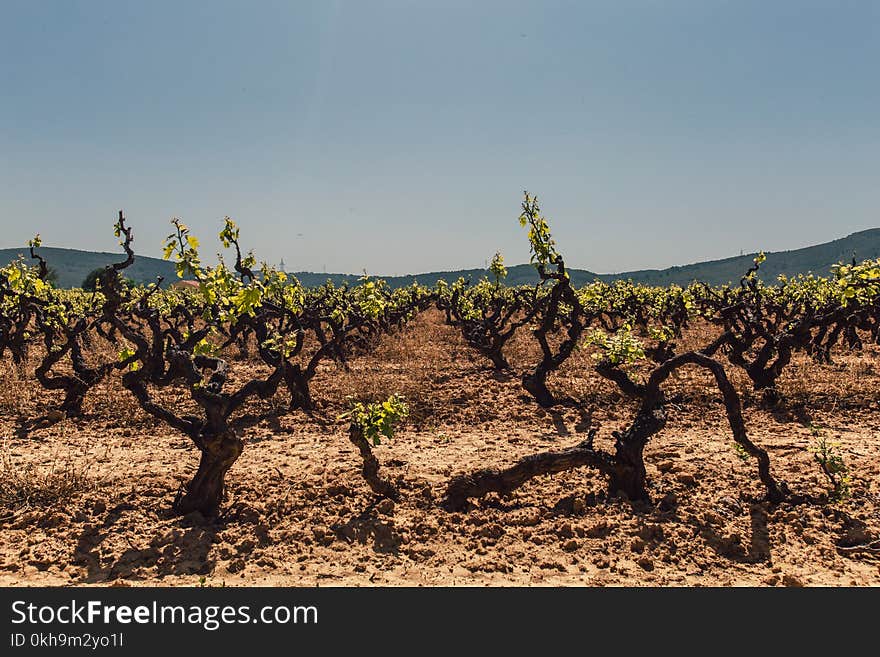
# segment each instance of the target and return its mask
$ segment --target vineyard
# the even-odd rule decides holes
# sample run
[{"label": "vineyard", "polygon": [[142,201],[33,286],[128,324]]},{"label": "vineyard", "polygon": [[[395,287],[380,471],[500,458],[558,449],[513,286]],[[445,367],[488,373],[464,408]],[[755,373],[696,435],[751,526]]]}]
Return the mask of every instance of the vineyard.
[{"label": "vineyard", "polygon": [[307,287],[246,251],[246,238],[228,217],[218,233],[227,255],[214,267],[202,264],[198,237],[176,218],[162,254],[193,289],[131,284],[124,274],[134,261],[135,229],[121,211],[113,228],[120,242],[120,260],[99,273],[95,292],[53,288],[38,236],[30,243],[30,257],[0,270],[0,527],[0,584],[245,584],[644,584],[863,585],[880,583],[880,261],[842,262],[828,275],[761,280],[762,255],[735,285],[651,287],[621,282],[574,286],[536,198],[526,193],[519,216],[540,281],[536,286],[507,287],[504,258],[496,253],[486,278],[395,289],[365,275],[357,285]]}]

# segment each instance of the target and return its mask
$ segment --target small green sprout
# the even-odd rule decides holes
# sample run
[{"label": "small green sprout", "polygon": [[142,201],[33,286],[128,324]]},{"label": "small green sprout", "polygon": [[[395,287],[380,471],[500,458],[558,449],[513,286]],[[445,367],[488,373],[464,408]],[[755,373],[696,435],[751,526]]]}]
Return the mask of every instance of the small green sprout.
[{"label": "small green sprout", "polygon": [[830,498],[836,501],[847,499],[851,493],[851,477],[849,473],[849,469],[842,456],[839,443],[831,441],[821,434],[821,427],[810,427],[814,436],[814,441],[809,449],[820,468],[831,484],[832,488]]},{"label": "small green sprout", "polygon": [[340,418],[349,419],[362,430],[364,436],[374,447],[381,444],[381,435],[391,440],[396,425],[408,416],[409,410],[404,398],[396,394],[389,397],[386,401],[369,403],[351,402],[351,410],[341,415]]},{"label": "small green sprout", "polygon": [[734,442],[733,446],[735,454],[740,460],[747,463],[751,460],[751,456],[746,450],[740,443]]}]

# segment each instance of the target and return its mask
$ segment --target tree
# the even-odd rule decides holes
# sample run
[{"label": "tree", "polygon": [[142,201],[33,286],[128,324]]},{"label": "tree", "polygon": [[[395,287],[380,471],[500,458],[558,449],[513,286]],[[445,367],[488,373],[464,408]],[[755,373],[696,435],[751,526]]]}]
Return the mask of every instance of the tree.
[{"label": "tree", "polygon": [[[108,268],[112,269],[112,264],[107,267],[103,267],[97,268],[89,272],[81,285],[83,290],[93,292],[102,289],[101,280]],[[124,277],[118,272],[116,272],[117,282],[127,288],[132,288],[136,287],[138,283],[133,279],[128,277]],[[53,270],[50,268],[49,275],[52,275]]]},{"label": "tree", "polygon": [[104,267],[99,267],[90,271],[84,279],[81,285],[82,289],[88,291],[96,291],[97,287],[97,283],[101,275],[104,271]]},{"label": "tree", "polygon": [[45,278],[45,282],[52,285],[53,287],[57,287],[58,283],[58,278],[59,276],[57,270],[53,267],[49,266]]}]

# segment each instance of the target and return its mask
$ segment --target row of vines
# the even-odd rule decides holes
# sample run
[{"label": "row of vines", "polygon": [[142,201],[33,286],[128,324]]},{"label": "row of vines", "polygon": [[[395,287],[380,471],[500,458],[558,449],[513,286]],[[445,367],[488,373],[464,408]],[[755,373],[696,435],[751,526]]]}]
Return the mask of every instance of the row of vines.
[{"label": "row of vines", "polygon": [[[258,262],[252,253],[243,253],[238,226],[227,218],[219,235],[230,261],[206,267],[200,259],[198,239],[176,218],[163,255],[176,263],[178,276],[196,281],[193,290],[166,288],[161,279],[149,285],[132,285],[123,274],[134,261],[133,232],[121,211],[114,228],[124,255],[99,275],[95,292],[56,289],[46,280],[50,268],[40,253],[39,236],[30,243],[30,261],[21,259],[0,270],[0,357],[20,363],[35,361],[33,376],[45,390],[58,391],[60,415],[81,415],[87,394],[104,380],[127,391],[144,412],[189,438],[201,454],[198,469],[174,502],[175,512],[215,514],[223,502],[226,475],[243,452],[246,441],[233,417],[252,400],[284,394],[289,412],[313,412],[312,382],[323,363],[346,367],[351,359],[374,349],[383,336],[402,331],[423,311],[435,307],[492,369],[510,370],[506,349],[517,332],[536,342],[539,358],[522,373],[522,388],[543,408],[577,402],[553,394],[547,382],[579,348],[592,348],[592,367],[608,386],[634,402],[635,416],[613,433],[612,449],[595,446],[596,429],[590,430],[585,441],[566,449],[533,454],[511,464],[455,475],[448,483],[443,505],[459,510],[490,493],[508,494],[534,477],[588,466],[607,478],[609,492],[640,500],[648,498],[645,446],[666,426],[670,396],[664,387],[677,369],[698,367],[710,374],[724,407],[731,436],[743,458],[751,460],[767,499],[773,503],[797,497],[773,472],[768,452],[749,438],[740,395],[729,374],[741,369],[766,404],[779,403],[778,379],[796,352],[827,364],[839,349],[857,350],[880,339],[880,262],[838,264],[829,277],[802,276],[765,283],[759,277],[763,254],[734,286],[651,287],[622,282],[574,287],[536,198],[526,193],[518,220],[526,230],[539,282],[534,286],[507,287],[503,257],[496,253],[485,279],[391,289],[381,280],[364,277],[355,285],[303,287],[295,278]],[[376,495],[396,499],[403,493],[382,475],[373,448],[407,415],[406,401],[396,397],[351,405],[349,438],[363,460],[363,477]],[[696,321],[718,327],[704,345],[680,349],[682,332]],[[163,401],[163,389],[183,390],[193,403],[184,411]],[[251,363],[246,377],[232,376],[230,361],[237,354]],[[833,454],[818,459],[825,473],[835,482]]]}]

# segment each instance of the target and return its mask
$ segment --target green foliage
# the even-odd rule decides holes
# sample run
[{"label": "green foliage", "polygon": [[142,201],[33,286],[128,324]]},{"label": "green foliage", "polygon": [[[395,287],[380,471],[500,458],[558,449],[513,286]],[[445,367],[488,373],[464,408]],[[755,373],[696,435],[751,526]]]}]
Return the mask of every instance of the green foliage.
[{"label": "green foliage", "polygon": [[[224,218],[224,229],[220,232],[219,237],[224,248],[229,248],[234,245],[240,257],[239,242],[240,231],[236,223],[228,216]],[[246,269],[252,269],[256,264],[256,259],[252,251],[241,259],[241,266]]]},{"label": "green foliage", "polygon": [[260,286],[256,285],[250,285],[252,286],[242,287],[232,299],[232,303],[236,314],[240,315],[246,314],[254,317],[256,308],[261,305],[262,299],[262,290]]},{"label": "green foliage", "polygon": [[836,501],[847,499],[851,493],[851,478],[848,467],[845,462],[841,453],[840,444],[829,440],[821,434],[821,429],[817,427],[811,427],[814,438],[813,444],[809,448],[816,462],[831,484],[831,498]]},{"label": "green foliage", "polygon": [[737,457],[738,458],[745,463],[749,463],[752,457],[740,443],[734,442],[733,445],[734,452]]},{"label": "green foliage", "polygon": [[378,317],[382,313],[386,306],[385,289],[385,282],[381,280],[372,279],[365,274],[359,281],[359,285],[353,289],[356,302],[362,313],[368,317],[374,319]]},{"label": "green foliage", "polygon": [[[258,279],[250,280],[246,283],[232,270],[227,267],[222,258],[217,266],[202,268],[198,251],[199,242],[197,238],[189,234],[189,228],[176,217],[172,222],[176,231],[167,237],[163,257],[166,261],[174,255],[177,275],[182,278],[188,275],[198,280],[198,292],[203,301],[202,318],[206,321],[228,322],[245,315],[254,317],[258,308],[262,306],[268,288]],[[234,245],[238,249],[239,229],[230,218],[226,216],[224,228],[220,233],[220,238],[225,248]],[[287,275],[276,273],[264,264],[264,272],[273,286],[273,292],[278,293]],[[250,269],[255,263],[254,255],[250,254],[241,261],[241,266]]]},{"label": "green foliage", "polygon": [[134,360],[137,355],[137,351],[129,347],[125,347],[118,353],[118,359],[120,363],[124,363],[128,361],[128,366],[130,371],[137,371],[140,367],[140,363],[136,360]]},{"label": "green foliage", "polygon": [[261,345],[263,348],[278,352],[286,359],[293,355],[295,349],[297,344],[297,334],[284,336],[279,333],[275,333],[262,342]]},{"label": "green foliage", "polygon": [[239,239],[240,230],[233,220],[227,216],[224,219],[224,227],[219,234],[219,237],[224,248],[229,248],[233,242],[237,243]]},{"label": "green foliage", "polygon": [[668,326],[649,326],[647,330],[648,334],[651,338],[660,342],[666,342],[673,338],[675,332],[673,328]]},{"label": "green foliage", "polygon": [[198,252],[199,240],[194,236],[190,235],[188,226],[176,217],[170,220],[176,231],[166,236],[166,242],[163,252],[163,260],[169,260],[174,254],[176,258],[176,271],[179,278],[184,278],[187,274],[199,280],[201,268]]},{"label": "green foliage", "polygon": [[349,419],[362,430],[366,439],[374,446],[381,444],[380,435],[392,439],[395,426],[408,416],[409,410],[403,398],[397,395],[393,395],[385,401],[365,404],[361,402],[352,402],[350,411],[340,417]]},{"label": "green foliage", "polygon": [[508,273],[507,269],[504,264],[504,258],[500,251],[495,253],[490,263],[489,270],[495,280],[496,286],[499,286],[503,280],[507,277]]},{"label": "green foliage", "polygon": [[44,298],[48,293],[50,288],[40,279],[36,268],[28,266],[23,260],[19,259],[0,269],[0,275],[3,275],[10,289],[15,293],[21,295],[33,295],[39,298]]},{"label": "green foliage", "polygon": [[211,342],[206,338],[203,338],[194,344],[193,351],[193,355],[216,356],[219,352],[219,347]]},{"label": "green foliage", "polygon": [[631,325],[625,324],[611,335],[600,329],[594,329],[586,334],[584,344],[600,347],[601,352],[594,354],[594,359],[606,361],[614,365],[624,365],[631,364],[646,357],[643,344],[633,333]]},{"label": "green foliage", "polygon": [[833,275],[836,277],[840,302],[846,306],[857,304],[866,304],[876,299],[880,293],[880,260],[870,260],[851,265],[839,264],[833,267]]},{"label": "green foliage", "polygon": [[529,228],[528,236],[531,252],[530,261],[538,267],[546,267],[547,265],[558,264],[561,260],[560,254],[556,251],[555,242],[552,238],[549,225],[541,213],[537,197],[530,195],[526,190],[522,204],[522,211],[519,217],[520,226]]}]

